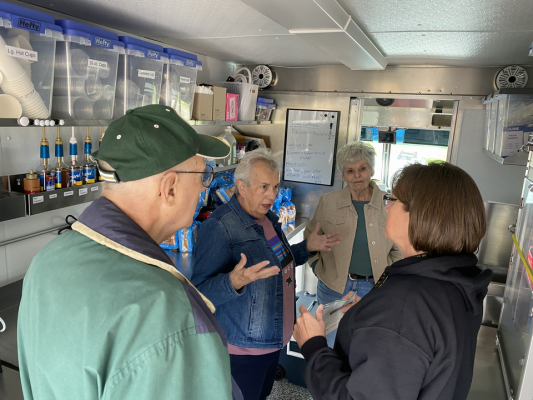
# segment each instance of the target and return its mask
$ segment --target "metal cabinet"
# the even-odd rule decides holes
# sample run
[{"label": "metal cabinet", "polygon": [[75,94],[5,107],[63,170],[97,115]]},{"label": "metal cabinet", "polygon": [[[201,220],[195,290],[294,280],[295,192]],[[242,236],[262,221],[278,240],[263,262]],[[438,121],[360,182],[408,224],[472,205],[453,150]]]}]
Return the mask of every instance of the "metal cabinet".
[{"label": "metal cabinet", "polygon": [[531,166],[532,153],[529,153],[528,176],[525,180],[522,196],[522,202],[516,229],[517,240],[522,256],[514,245],[507,278],[507,285],[504,296],[504,302],[501,313],[498,331],[498,345],[507,392],[510,399],[523,400],[533,398],[533,349],[531,345],[533,313],[533,273],[530,266],[533,262],[533,170]]}]

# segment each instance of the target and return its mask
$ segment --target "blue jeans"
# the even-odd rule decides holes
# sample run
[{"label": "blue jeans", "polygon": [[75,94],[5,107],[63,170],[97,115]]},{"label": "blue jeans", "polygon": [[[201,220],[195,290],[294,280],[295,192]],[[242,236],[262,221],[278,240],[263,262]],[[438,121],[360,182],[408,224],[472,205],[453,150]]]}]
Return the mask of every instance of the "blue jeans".
[{"label": "blue jeans", "polygon": [[[361,298],[368,294],[374,285],[374,279],[371,278],[351,280],[348,276],[344,291],[342,294],[341,294],[329,288],[320,280],[318,280],[317,291],[318,304],[326,304],[340,299],[351,291],[355,292]],[[329,347],[333,348],[337,330],[336,330],[329,333],[326,337]]]}]

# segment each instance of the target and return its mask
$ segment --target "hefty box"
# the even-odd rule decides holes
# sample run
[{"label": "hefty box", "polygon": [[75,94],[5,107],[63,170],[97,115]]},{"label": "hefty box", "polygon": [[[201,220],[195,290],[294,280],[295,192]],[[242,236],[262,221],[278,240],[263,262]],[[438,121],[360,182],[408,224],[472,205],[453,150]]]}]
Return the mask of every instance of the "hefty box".
[{"label": "hefty box", "polygon": [[212,86],[211,88],[214,94],[213,99],[213,121],[225,121],[226,105],[226,88],[216,86]]},{"label": "hefty box", "polygon": [[238,112],[239,96],[240,95],[236,94],[227,93],[226,96],[226,121],[237,121],[238,117]]}]

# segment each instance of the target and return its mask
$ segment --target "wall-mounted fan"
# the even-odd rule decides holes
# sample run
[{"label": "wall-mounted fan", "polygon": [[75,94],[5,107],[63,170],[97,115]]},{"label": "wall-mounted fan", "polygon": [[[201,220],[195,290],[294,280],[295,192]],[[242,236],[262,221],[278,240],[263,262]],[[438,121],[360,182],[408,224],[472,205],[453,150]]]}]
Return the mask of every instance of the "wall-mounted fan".
[{"label": "wall-mounted fan", "polygon": [[275,85],[277,80],[275,72],[269,67],[265,65],[258,65],[253,69],[252,74],[252,78],[253,84],[258,85],[260,89],[264,89]]},{"label": "wall-mounted fan", "polygon": [[524,88],[528,81],[528,75],[525,69],[519,66],[513,65],[512,66],[508,66],[500,70],[497,74],[495,80],[495,85],[498,90],[504,88]]}]

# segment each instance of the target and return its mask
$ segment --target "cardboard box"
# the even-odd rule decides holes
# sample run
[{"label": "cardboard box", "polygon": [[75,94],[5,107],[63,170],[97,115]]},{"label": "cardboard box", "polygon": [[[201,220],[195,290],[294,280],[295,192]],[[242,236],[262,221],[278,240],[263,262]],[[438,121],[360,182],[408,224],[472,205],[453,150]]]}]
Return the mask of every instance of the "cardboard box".
[{"label": "cardboard box", "polygon": [[212,88],[214,94],[213,99],[213,121],[225,121],[226,105],[226,88],[214,86],[210,87]]},{"label": "cardboard box", "polygon": [[246,147],[247,151],[249,151],[254,148],[267,148],[265,141],[261,138],[250,137],[237,134],[233,134],[238,144],[247,146]]},{"label": "cardboard box", "polygon": [[226,96],[226,121],[237,121],[238,117],[239,96],[240,95],[236,94],[227,93]]},{"label": "cardboard box", "polygon": [[193,110],[193,114],[192,116],[194,120],[205,121],[213,121],[213,99],[214,95],[210,94],[199,93],[195,93]]}]

